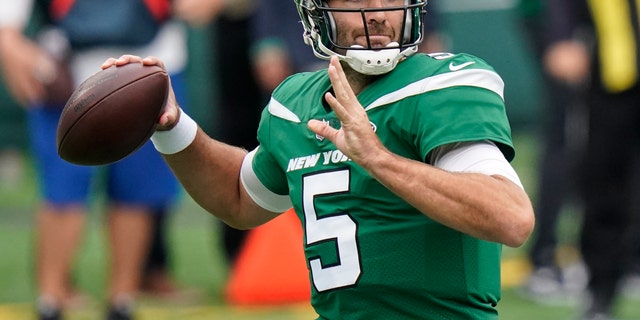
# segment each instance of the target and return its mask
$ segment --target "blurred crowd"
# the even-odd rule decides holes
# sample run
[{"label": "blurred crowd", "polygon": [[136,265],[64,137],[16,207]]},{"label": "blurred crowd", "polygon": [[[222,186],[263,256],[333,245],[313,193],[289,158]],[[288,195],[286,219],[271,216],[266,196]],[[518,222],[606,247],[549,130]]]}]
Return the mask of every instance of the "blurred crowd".
[{"label": "blurred crowd", "polygon": [[[107,57],[128,53],[161,55],[166,62],[183,108],[188,109],[187,32],[190,27],[207,31],[215,57],[207,67],[216,77],[217,101],[203,121],[213,137],[252,150],[257,143],[255,133],[261,111],[273,89],[290,74],[327,67],[303,42],[298,15],[291,0],[189,0],[155,1],[156,7],[144,7],[153,1],[140,1],[137,8],[126,7],[135,1],[122,0],[96,1],[52,1],[15,1],[0,10],[0,66],[5,87],[26,112],[42,202],[35,217],[37,309],[40,319],[61,319],[65,308],[80,295],[71,278],[73,258],[79,247],[95,170],[75,167],[54,158],[55,124],[68,93],[60,97],[53,93],[64,93],[62,71],[68,69],[72,88],[85,78]],[[579,320],[612,319],[619,296],[640,293],[640,207],[636,190],[640,190],[639,160],[640,134],[640,76],[638,16],[634,1],[520,0],[522,35],[532,50],[544,82],[545,105],[535,111],[544,116],[540,129],[541,145],[536,190],[529,190],[536,205],[536,230],[527,247],[532,271],[520,290],[537,303],[566,303],[576,307]],[[138,294],[169,298],[190,291],[175,281],[170,269],[171,245],[166,235],[172,209],[179,196],[179,186],[150,145],[123,164],[100,168],[109,172],[107,182],[111,259],[107,311],[107,319],[131,319]],[[430,30],[420,51],[429,53],[449,50],[438,24],[438,0],[428,3],[427,26]],[[13,150],[3,150],[0,162],[1,188],[8,188],[21,170],[21,155]],[[220,228],[227,261],[232,265],[248,232],[216,225],[211,230]],[[124,25],[120,40],[101,36],[107,14],[99,14],[97,18],[76,19],[88,10],[100,13],[111,10],[115,13],[108,24]],[[561,219],[569,214],[580,236],[572,243],[561,243]],[[127,15],[118,14],[132,10],[142,13],[128,18],[144,25],[127,25]],[[135,190],[157,190],[157,195],[141,194]],[[39,18],[34,32],[25,32]],[[140,30],[133,39],[129,28]],[[567,245],[575,249],[568,259]],[[143,180],[155,186],[139,185]]]}]

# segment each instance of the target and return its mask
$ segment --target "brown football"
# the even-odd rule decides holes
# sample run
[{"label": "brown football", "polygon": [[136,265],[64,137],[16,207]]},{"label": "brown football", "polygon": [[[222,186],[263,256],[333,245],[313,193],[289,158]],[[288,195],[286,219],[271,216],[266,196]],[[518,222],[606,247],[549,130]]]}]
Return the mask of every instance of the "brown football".
[{"label": "brown football", "polygon": [[122,66],[114,66],[97,72],[81,83],[66,103],[58,123],[56,140],[59,157],[71,163],[85,165],[100,165],[112,163],[122,159],[137,150],[148,140],[155,130],[157,122],[166,102],[169,84],[168,74],[161,68],[156,66],[144,66],[140,63],[133,63]]}]

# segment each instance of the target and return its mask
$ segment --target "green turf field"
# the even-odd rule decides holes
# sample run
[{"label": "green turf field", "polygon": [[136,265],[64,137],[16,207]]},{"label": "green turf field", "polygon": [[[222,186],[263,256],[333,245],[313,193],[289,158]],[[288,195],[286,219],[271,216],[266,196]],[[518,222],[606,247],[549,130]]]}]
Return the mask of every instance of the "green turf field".
[{"label": "green turf field", "polygon": [[[314,313],[306,303],[287,306],[238,307],[226,305],[221,297],[228,272],[221,253],[216,234],[217,222],[185,196],[176,208],[176,213],[170,225],[171,248],[173,256],[173,271],[180,284],[196,290],[197,294],[172,302],[141,298],[138,311],[141,319],[276,319],[280,320],[297,319],[313,319]],[[34,293],[32,234],[32,212],[37,199],[32,174],[28,164],[26,178],[0,189],[0,295],[0,320],[13,320],[32,319]],[[99,319],[103,316],[102,293],[105,285],[107,258],[105,254],[104,233],[100,205],[100,199],[96,199],[95,211],[91,213],[81,254],[77,261],[74,278],[79,288],[90,298],[84,306],[70,311],[70,319]],[[505,248],[503,300],[500,305],[501,319],[514,320],[576,320],[577,307],[569,305],[542,305],[524,298],[519,293],[518,286],[526,276],[529,269],[525,256],[526,246],[519,249]],[[536,144],[531,135],[516,135],[515,139],[518,155],[514,164],[531,196],[535,186]],[[640,319],[640,300],[624,299],[619,306],[619,319]],[[566,231],[561,239],[568,242],[575,234],[575,223],[564,223]]]}]

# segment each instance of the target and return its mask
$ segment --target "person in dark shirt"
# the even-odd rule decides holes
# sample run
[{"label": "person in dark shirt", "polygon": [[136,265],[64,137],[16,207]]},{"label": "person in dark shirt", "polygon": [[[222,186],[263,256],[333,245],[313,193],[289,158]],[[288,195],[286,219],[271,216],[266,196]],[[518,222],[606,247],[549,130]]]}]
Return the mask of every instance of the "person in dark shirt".
[{"label": "person in dark shirt", "polygon": [[586,86],[585,98],[588,115],[588,129],[581,186],[584,193],[585,210],[580,242],[582,255],[590,274],[587,287],[589,295],[583,319],[609,319],[614,313],[614,304],[619,294],[623,276],[629,272],[638,243],[638,222],[640,214],[634,201],[637,197],[635,189],[637,185],[636,171],[640,142],[640,62],[636,52],[640,51],[639,37],[637,24],[638,14],[635,1],[614,1],[555,0],[546,2],[548,23],[545,62],[551,75],[567,83],[580,83]]}]

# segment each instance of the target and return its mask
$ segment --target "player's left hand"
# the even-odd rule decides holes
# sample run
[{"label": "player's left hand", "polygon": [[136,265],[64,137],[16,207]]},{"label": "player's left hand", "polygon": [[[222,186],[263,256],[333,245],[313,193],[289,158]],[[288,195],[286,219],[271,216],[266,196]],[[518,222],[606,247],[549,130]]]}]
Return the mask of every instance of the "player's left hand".
[{"label": "player's left hand", "polygon": [[328,72],[333,88],[334,93],[326,92],[325,99],[334,111],[341,124],[341,129],[332,128],[328,123],[318,120],[309,120],[308,127],[315,133],[324,137],[334,143],[338,149],[352,160],[366,168],[369,160],[377,155],[376,151],[386,150],[378,138],[363,107],[359,102],[347,79],[347,78],[338,58],[334,56],[331,58]]}]

